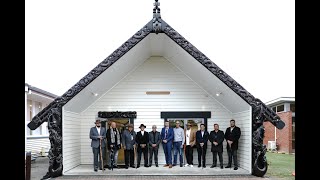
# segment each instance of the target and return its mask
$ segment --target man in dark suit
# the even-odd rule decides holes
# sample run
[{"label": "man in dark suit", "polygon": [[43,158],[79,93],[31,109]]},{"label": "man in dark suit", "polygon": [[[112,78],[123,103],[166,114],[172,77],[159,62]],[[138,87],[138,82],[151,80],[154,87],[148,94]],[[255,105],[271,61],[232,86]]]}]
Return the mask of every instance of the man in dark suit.
[{"label": "man in dark suit", "polygon": [[241,135],[241,131],[239,127],[235,126],[235,120],[231,119],[230,122],[230,127],[227,128],[225,134],[225,138],[227,141],[228,162],[228,165],[225,167],[227,168],[231,168],[232,160],[233,157],[234,165],[234,170],[237,170],[238,168],[237,155],[238,145],[238,141]]},{"label": "man in dark suit", "polygon": [[[101,154],[102,153],[103,159],[105,156],[105,148],[106,144],[105,139],[106,135],[106,131],[104,127],[101,127],[101,122],[98,118],[95,122],[96,127],[91,127],[90,132],[90,139],[92,139],[91,144],[92,149],[93,153],[94,165],[94,171],[97,172],[99,165],[99,169],[101,170],[105,167],[101,167],[101,163],[100,152]],[[100,151],[100,140],[101,142],[101,149],[102,151],[101,153]],[[98,164],[98,160],[99,158],[99,162]]]},{"label": "man in dark suit", "polygon": [[223,168],[223,158],[222,156],[223,150],[224,132],[220,130],[219,131],[219,126],[218,124],[214,124],[214,130],[210,132],[209,139],[209,140],[211,143],[211,151],[213,155],[213,163],[211,167],[209,168],[213,168],[217,166],[217,153],[219,157],[220,167],[222,170]]},{"label": "man in dark suit", "polygon": [[[113,166],[113,168],[118,168],[117,164],[118,160],[118,153],[120,148],[121,150],[121,135],[119,131],[116,127],[116,123],[115,122],[111,122],[111,126],[107,131],[107,141],[109,153],[108,164],[108,169],[111,170],[111,166]],[[114,159],[113,159],[114,161],[112,165],[111,163],[111,154],[113,150],[114,157],[113,155]]]},{"label": "man in dark suit", "polygon": [[152,161],[153,155],[154,153],[154,159],[156,167],[158,167],[158,153],[159,145],[161,141],[160,134],[161,133],[156,130],[157,129],[156,125],[154,125],[152,126],[152,130],[153,131],[149,132],[149,141],[150,151],[149,164],[150,168],[152,165]]},{"label": "man in dark suit", "polygon": [[148,146],[147,146],[149,142],[149,137],[148,132],[147,132],[143,130],[147,127],[143,124],[141,124],[139,128],[141,129],[137,134],[136,138],[136,142],[138,147],[137,148],[138,153],[137,168],[141,167],[140,166],[141,158],[142,152],[144,156],[144,167],[149,167],[148,164]]},{"label": "man in dark suit", "polygon": [[128,126],[128,130],[126,130],[123,132],[122,139],[122,145],[124,149],[125,159],[125,168],[128,169],[130,162],[130,167],[135,168],[134,163],[134,147],[136,143],[136,133],[133,129],[133,124],[129,124]]},{"label": "man in dark suit", "polygon": [[172,151],[172,146],[174,135],[173,128],[170,128],[169,125],[169,121],[165,121],[165,126],[161,131],[161,138],[164,151],[165,154],[166,164],[163,166],[166,167],[172,168],[172,154],[171,149]]},{"label": "man in dark suit", "polygon": [[196,140],[198,155],[198,167],[201,167],[201,159],[202,161],[202,167],[205,168],[206,166],[206,158],[207,143],[209,135],[209,134],[205,129],[205,125],[203,124],[200,125],[200,131],[199,129],[196,133]]}]

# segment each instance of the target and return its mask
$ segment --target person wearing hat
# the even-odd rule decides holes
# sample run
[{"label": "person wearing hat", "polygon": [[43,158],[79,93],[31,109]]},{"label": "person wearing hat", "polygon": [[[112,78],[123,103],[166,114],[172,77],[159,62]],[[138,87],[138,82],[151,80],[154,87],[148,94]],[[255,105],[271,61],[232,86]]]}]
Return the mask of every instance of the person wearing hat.
[{"label": "person wearing hat", "polygon": [[137,134],[136,138],[136,142],[138,147],[137,148],[138,153],[137,168],[141,167],[140,166],[141,156],[142,152],[144,156],[144,167],[149,167],[148,164],[148,149],[147,145],[149,142],[149,136],[148,132],[147,132],[143,130],[147,127],[143,124],[141,124],[139,128],[141,129]]},{"label": "person wearing hat", "polygon": [[127,129],[123,132],[122,139],[122,145],[124,149],[125,159],[125,168],[128,169],[130,164],[130,167],[135,168],[134,163],[134,148],[136,141],[135,143],[136,137],[136,133],[133,129],[133,124],[129,124]]},{"label": "person wearing hat", "polygon": [[[98,165],[100,170],[105,167],[101,167],[100,150],[100,139],[101,141],[101,147],[103,159],[104,159],[105,155],[105,148],[106,144],[105,140],[106,136],[106,131],[104,127],[101,127],[101,122],[98,118],[95,122],[95,127],[91,127],[90,132],[91,146],[92,147],[94,164],[93,163],[94,171],[96,172],[98,171]],[[99,158],[99,163],[98,161]]]}]

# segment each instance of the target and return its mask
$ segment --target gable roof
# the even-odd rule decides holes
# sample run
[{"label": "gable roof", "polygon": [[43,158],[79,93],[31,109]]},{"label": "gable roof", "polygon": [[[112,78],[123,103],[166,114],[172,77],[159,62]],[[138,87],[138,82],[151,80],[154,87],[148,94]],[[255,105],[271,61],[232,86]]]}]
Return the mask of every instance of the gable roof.
[{"label": "gable roof", "polygon": [[284,124],[280,117],[260,100],[252,95],[231,77],[214,63],[200,51],[176,31],[171,26],[161,19],[160,13],[154,7],[153,15],[153,19],[144,26],[112,53],[81,79],[65,93],[60,97],[58,97],[45,108],[36,115],[28,125],[29,128],[33,130],[40,126],[43,122],[47,121],[51,111],[58,111],[61,115],[62,107],[82,90],[116,62],[147,36],[151,33],[163,33],[165,34],[190,55],[226,85],[252,107],[252,118],[258,123],[263,123],[263,121],[269,121],[280,129],[284,127]]}]

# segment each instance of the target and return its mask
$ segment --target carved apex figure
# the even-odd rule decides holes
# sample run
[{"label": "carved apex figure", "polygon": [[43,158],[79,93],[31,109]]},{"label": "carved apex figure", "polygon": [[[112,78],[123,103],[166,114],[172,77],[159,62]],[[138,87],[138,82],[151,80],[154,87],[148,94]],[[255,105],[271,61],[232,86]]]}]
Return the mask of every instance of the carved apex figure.
[{"label": "carved apex figure", "polygon": [[153,25],[153,30],[157,35],[160,31],[161,33],[161,19],[160,10],[159,5],[160,7],[160,2],[157,1],[159,0],[155,0],[154,4],[153,13],[153,21],[152,19]]}]

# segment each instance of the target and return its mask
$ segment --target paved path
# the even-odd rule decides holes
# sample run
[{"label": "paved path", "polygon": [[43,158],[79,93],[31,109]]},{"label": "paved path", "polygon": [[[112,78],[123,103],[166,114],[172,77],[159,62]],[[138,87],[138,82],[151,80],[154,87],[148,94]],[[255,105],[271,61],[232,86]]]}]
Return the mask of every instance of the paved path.
[{"label": "paved path", "polygon": [[[187,176],[183,177],[179,176],[147,176],[147,179],[146,176],[131,176],[130,178],[126,176],[113,176],[111,177],[107,176],[103,177],[91,176],[61,176],[63,177],[54,178],[52,179],[59,180],[73,179],[84,180],[100,180],[104,179],[109,180],[125,180],[129,179],[134,180],[147,180],[145,179],[152,180],[195,180],[199,178],[199,176]],[[205,176],[201,176],[201,180],[210,180],[214,179],[215,180],[248,180],[246,179],[253,180],[277,180],[273,178],[261,178],[253,176],[239,176],[229,177],[225,177],[213,176],[215,177],[209,176],[211,177]]]},{"label": "paved path", "polygon": [[[70,176],[61,176],[56,178],[52,178],[52,180],[63,180],[67,179],[88,180],[103,180],[101,179],[110,180],[125,180],[129,179],[134,180],[145,180],[146,176],[140,176],[142,175],[134,176],[94,176],[90,175],[86,176],[68,175]],[[46,173],[48,169],[48,158],[46,157],[38,157],[35,162],[32,163],[31,168],[31,180],[40,180]],[[279,179],[269,177],[265,177],[261,178],[255,176],[249,175],[234,175],[230,176],[201,176],[201,179],[206,180],[243,180],[249,179],[250,180],[277,180]],[[147,180],[164,180],[168,179],[173,180],[194,180],[199,178],[199,176],[148,176]]]}]

